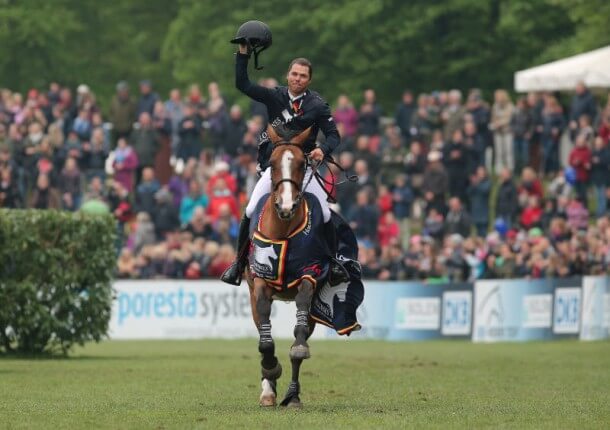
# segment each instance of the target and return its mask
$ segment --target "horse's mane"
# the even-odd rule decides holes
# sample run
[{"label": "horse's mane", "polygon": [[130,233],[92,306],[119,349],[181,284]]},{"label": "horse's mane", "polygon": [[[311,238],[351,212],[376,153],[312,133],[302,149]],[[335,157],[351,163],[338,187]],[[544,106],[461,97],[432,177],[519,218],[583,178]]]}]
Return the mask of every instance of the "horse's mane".
[{"label": "horse's mane", "polygon": [[285,124],[280,124],[275,126],[269,125],[267,131],[273,143],[286,142],[292,142],[296,139],[298,144],[302,144],[309,136],[312,127],[302,131],[292,129]]}]

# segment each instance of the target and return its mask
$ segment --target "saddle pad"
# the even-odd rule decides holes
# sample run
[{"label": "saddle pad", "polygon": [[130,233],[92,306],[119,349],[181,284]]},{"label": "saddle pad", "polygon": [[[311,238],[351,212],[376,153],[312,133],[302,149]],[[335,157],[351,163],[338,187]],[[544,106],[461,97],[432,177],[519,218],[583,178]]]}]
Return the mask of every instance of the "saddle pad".
[{"label": "saddle pad", "polygon": [[251,269],[257,276],[266,280],[273,285],[282,286],[286,270],[286,255],[288,247],[288,240],[272,240],[263,236],[257,231],[255,231],[252,238],[251,262],[250,265]]}]

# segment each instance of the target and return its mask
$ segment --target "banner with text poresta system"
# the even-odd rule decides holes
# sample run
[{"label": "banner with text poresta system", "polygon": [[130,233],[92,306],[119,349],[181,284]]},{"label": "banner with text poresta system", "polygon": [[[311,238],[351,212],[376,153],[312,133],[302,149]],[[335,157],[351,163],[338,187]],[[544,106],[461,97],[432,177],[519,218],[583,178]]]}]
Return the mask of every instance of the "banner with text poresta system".
[{"label": "banner with text poresta system", "polygon": [[[214,281],[153,280],[155,281],[119,281],[113,284],[116,294],[111,317],[109,334],[112,339],[169,339],[258,337],[258,333],[252,319],[248,286],[244,285],[237,287]],[[292,303],[274,301],[271,314],[272,334],[278,338],[293,338],[293,331],[296,320],[296,306]],[[324,330],[315,330],[313,337],[324,337]]]}]

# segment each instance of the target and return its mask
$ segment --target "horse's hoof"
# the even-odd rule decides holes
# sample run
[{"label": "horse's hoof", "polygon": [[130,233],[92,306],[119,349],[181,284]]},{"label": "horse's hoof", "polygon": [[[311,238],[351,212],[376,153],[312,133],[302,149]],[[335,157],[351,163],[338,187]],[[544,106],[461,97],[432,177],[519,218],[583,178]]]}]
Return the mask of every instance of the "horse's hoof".
[{"label": "horse's hoof", "polygon": [[287,409],[297,409],[299,410],[303,408],[303,404],[297,399],[292,399],[286,406]]},{"label": "horse's hoof", "polygon": [[289,355],[291,359],[306,359],[310,358],[310,354],[309,347],[306,345],[293,345],[290,350]]},{"label": "horse's hoof", "polygon": [[276,405],[276,396],[274,395],[261,395],[260,399],[259,404],[262,407],[275,407]]},{"label": "horse's hoof", "polygon": [[274,381],[270,381],[266,379],[262,379],[261,385],[262,391],[259,400],[259,405],[262,407],[276,407],[276,390]]}]

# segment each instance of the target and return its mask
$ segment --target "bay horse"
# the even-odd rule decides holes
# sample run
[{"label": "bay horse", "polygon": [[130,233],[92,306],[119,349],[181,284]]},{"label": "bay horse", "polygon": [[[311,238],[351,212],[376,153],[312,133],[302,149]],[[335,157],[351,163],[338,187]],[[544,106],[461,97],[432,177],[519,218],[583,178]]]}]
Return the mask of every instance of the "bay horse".
[{"label": "bay horse", "polygon": [[[259,401],[261,406],[271,407],[276,405],[276,383],[282,372],[282,367],[275,354],[275,347],[271,332],[270,314],[273,300],[278,299],[296,302],[296,324],[294,328],[295,340],[290,349],[289,354],[292,366],[292,379],[281,406],[302,408],[300,397],[299,371],[303,360],[311,357],[307,340],[313,332],[316,323],[308,316],[317,281],[314,276],[301,275],[287,286],[283,281],[279,284],[260,274],[266,270],[272,261],[279,261],[284,250],[277,243],[284,243],[287,249],[289,241],[296,233],[304,231],[305,225],[313,219],[304,194],[303,184],[307,167],[307,158],[302,147],[310,132],[310,128],[288,141],[279,137],[273,127],[269,126],[267,131],[273,145],[273,151],[270,159],[271,173],[271,192],[265,202],[260,201],[260,215],[251,219],[258,224],[252,239],[250,251],[250,264],[247,265],[245,275],[249,288],[253,320],[259,332],[259,340],[258,349],[261,354],[262,390]],[[255,247],[256,234],[260,234],[263,245],[270,244],[268,248]]]}]

